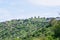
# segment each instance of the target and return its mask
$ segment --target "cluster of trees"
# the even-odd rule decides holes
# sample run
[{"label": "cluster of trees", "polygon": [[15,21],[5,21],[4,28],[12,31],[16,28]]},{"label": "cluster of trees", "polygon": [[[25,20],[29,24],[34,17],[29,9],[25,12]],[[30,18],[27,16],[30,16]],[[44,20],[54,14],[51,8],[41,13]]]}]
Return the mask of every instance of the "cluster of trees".
[{"label": "cluster of trees", "polygon": [[60,20],[58,20],[54,19],[54,18],[49,21],[48,22],[46,18],[38,18],[40,17],[36,18],[37,17],[32,18],[34,17],[27,19],[21,19],[15,20],[17,19],[13,20],[4,22],[0,22],[0,40],[60,40]]}]

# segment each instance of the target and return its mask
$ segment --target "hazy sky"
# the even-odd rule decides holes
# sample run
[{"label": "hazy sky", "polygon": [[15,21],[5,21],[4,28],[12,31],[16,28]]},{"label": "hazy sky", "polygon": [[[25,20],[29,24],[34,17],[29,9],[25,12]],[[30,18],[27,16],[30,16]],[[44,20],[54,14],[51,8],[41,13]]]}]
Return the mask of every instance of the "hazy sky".
[{"label": "hazy sky", "polygon": [[27,18],[35,16],[46,17],[53,17],[60,16],[58,14],[60,11],[60,0],[0,0],[0,21],[4,21],[12,19],[16,19],[23,18]]}]

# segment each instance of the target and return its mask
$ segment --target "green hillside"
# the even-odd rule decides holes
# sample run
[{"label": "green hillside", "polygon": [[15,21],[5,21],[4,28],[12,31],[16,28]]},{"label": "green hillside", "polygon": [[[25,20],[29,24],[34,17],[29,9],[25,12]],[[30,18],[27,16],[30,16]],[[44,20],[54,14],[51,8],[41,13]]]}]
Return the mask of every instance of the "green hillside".
[{"label": "green hillside", "polygon": [[4,22],[0,22],[0,40],[60,40],[60,20],[55,20],[57,19],[53,18],[49,21],[48,22],[47,18],[41,18],[37,17],[39,18],[33,17],[35,18],[23,19],[16,19],[9,21]]}]

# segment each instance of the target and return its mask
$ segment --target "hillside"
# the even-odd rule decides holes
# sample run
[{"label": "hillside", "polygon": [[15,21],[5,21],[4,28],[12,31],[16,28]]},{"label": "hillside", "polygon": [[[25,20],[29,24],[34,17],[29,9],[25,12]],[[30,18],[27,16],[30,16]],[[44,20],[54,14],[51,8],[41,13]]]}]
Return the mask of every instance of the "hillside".
[{"label": "hillside", "polygon": [[[39,18],[33,17],[35,18],[23,19],[17,19],[19,20],[15,19],[10,21],[2,22],[0,22],[0,40],[60,40],[59,37],[60,39],[60,20],[55,20],[58,18],[53,18],[49,19],[45,18],[41,18],[37,17]],[[51,21],[48,21],[49,20]]]}]

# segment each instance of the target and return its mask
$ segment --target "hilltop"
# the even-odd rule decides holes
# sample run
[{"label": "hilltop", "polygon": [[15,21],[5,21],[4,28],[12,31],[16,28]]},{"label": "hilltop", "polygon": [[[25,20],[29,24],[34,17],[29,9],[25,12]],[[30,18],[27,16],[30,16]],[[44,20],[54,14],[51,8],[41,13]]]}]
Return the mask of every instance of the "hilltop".
[{"label": "hilltop", "polygon": [[0,40],[35,40],[36,37],[36,40],[44,40],[42,39],[47,40],[55,40],[56,38],[56,40],[60,38],[60,17],[52,18],[43,18],[37,17],[39,18],[34,17],[34,19],[32,16],[31,18],[25,19],[15,19],[10,21],[0,22]]}]

